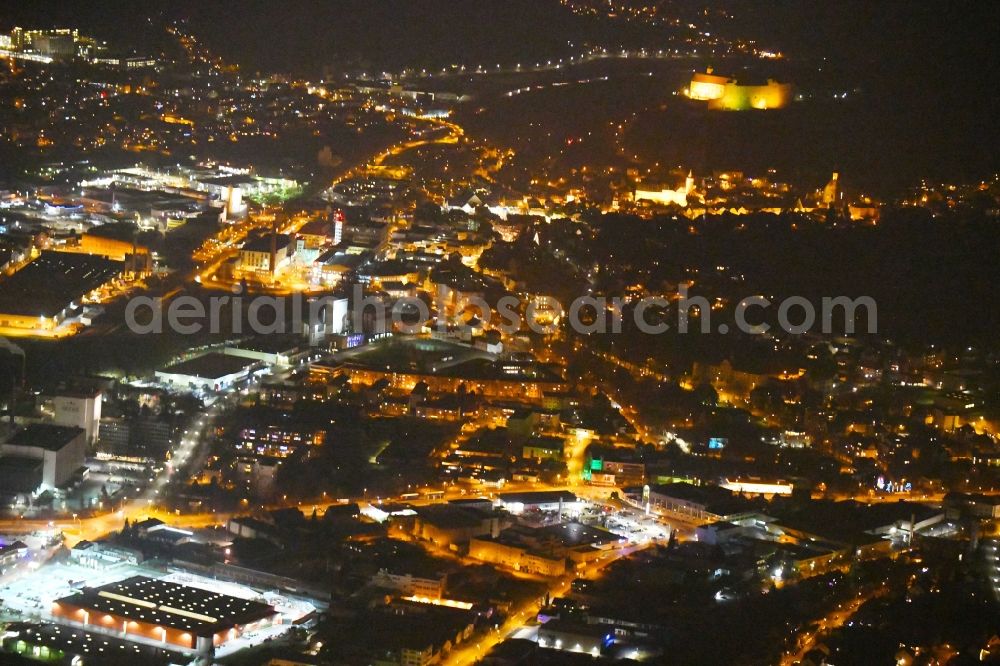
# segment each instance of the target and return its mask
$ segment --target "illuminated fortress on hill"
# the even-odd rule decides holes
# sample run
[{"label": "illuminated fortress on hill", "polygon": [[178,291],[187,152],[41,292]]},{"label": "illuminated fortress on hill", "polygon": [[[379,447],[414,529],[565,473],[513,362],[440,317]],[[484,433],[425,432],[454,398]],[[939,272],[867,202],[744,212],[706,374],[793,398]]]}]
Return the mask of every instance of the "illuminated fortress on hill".
[{"label": "illuminated fortress on hill", "polygon": [[755,109],[762,110],[783,108],[789,105],[793,98],[793,85],[769,79],[764,84],[747,84],[738,82],[735,78],[714,74],[712,68],[708,67],[705,73],[695,72],[685,93],[690,99],[708,102],[708,108],[715,110],[744,110]]}]

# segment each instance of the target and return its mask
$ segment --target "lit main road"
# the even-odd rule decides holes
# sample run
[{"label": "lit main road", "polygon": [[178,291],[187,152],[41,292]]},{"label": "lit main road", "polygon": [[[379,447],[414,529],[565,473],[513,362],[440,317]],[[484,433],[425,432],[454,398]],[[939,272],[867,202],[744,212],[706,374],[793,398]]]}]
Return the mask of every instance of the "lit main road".
[{"label": "lit main road", "polygon": [[[122,528],[125,518],[131,521],[157,517],[167,523],[190,528],[208,527],[225,524],[230,518],[247,514],[253,509],[275,509],[292,507],[319,511],[348,502],[367,504],[370,498],[366,495],[352,498],[324,499],[319,501],[281,502],[266,506],[248,507],[232,512],[201,512],[193,513],[169,512],[157,504],[167,495],[168,485],[176,476],[178,467],[190,461],[197,461],[204,453],[200,446],[203,435],[210,427],[220,408],[214,407],[198,418],[172,452],[171,462],[138,497],[129,500],[117,511],[86,517],[76,517],[54,520],[41,520],[17,518],[0,521],[0,534],[21,534],[52,529],[64,532],[69,547],[83,540],[94,540]],[[490,494],[477,489],[471,491],[455,487],[449,489],[441,499],[407,501],[415,506],[440,503],[470,494],[477,496]],[[533,484],[512,484],[508,491],[563,489]],[[392,501],[387,496],[384,501]]]},{"label": "lit main road", "polygon": [[779,666],[793,666],[800,663],[805,654],[814,647],[821,634],[841,627],[868,601],[886,593],[887,589],[884,585],[871,592],[857,597],[844,604],[838,604],[837,608],[816,623],[818,627],[815,631],[807,630],[797,636],[798,651],[784,654]]},{"label": "lit main road", "polygon": [[[54,520],[11,519],[0,521],[0,533],[18,534],[50,529],[61,530],[66,536],[66,545],[71,546],[82,540],[94,540],[121,528],[126,517],[131,521],[150,517],[159,518],[165,522],[192,528],[209,527],[226,523],[228,519],[248,513],[249,508],[233,512],[215,512],[181,513],[166,511],[155,505],[167,483],[171,472],[166,469],[140,497],[126,502],[121,510],[91,517]],[[500,492],[513,492],[523,490],[568,490],[592,501],[609,503],[608,495],[616,489],[590,486],[551,486],[544,484],[512,484]],[[367,503],[367,496],[314,502],[279,503],[265,508],[295,507],[309,510],[313,508],[322,511],[329,507],[342,504],[345,500]],[[455,487],[448,490],[443,498],[435,500],[408,500],[408,503],[418,506],[445,502],[466,495],[480,496],[491,494],[480,489],[462,489]],[[651,518],[677,532],[681,539],[694,533],[694,526],[653,513]],[[177,453],[181,456],[186,448],[189,453],[195,450],[192,445],[185,446],[182,441]],[[897,502],[900,497],[891,497],[883,500]]]},{"label": "lit main road", "polygon": [[[471,666],[479,661],[496,645],[520,630],[529,622],[535,619],[542,603],[543,597],[528,602],[513,611],[501,627],[491,630],[484,636],[474,637],[461,647],[448,654],[442,663],[446,666]],[[597,578],[604,568],[620,558],[648,547],[650,542],[626,547],[617,552],[614,557],[609,557],[585,568],[553,580],[547,591],[547,595],[553,599],[564,595],[569,591],[572,580],[576,578]]]},{"label": "lit main road", "polygon": [[[169,461],[139,496],[124,502],[119,511],[83,518],[74,515],[71,519],[53,520],[34,520],[16,519],[0,521],[0,533],[22,533],[54,529],[64,532],[66,539],[66,545],[70,547],[83,540],[94,540],[122,527],[125,519],[134,520],[149,517],[155,517],[168,522],[178,522],[179,514],[166,512],[155,506],[168,489],[169,484],[175,480],[186,481],[185,469],[199,470],[204,454],[205,435],[210,431],[216,418],[237,399],[236,393],[221,398],[208,409],[195,418],[170,452]],[[228,516],[212,514],[186,514],[183,518],[184,525],[194,527],[204,527],[224,522]],[[185,479],[179,479],[178,474],[184,475]]]},{"label": "lit main road", "polygon": [[133,502],[140,508],[143,503],[150,505],[156,503],[161,491],[165,490],[170,482],[175,480],[179,471],[184,476],[179,482],[186,482],[188,474],[184,474],[183,469],[196,471],[201,468],[205,454],[206,435],[210,433],[216,418],[222,414],[225,410],[234,406],[240,395],[236,392],[230,392],[219,398],[204,412],[194,419],[170,453],[168,462],[142,494]]},{"label": "lit main road", "polygon": [[372,162],[372,167],[380,167],[388,157],[395,156],[419,147],[436,144],[456,144],[464,135],[464,129],[455,123],[441,119],[433,119],[427,118],[426,122],[449,130],[440,136],[434,138],[413,140],[398,144],[377,155]]},{"label": "lit main road", "polygon": [[[593,62],[611,60],[674,60],[700,57],[696,49],[682,51],[678,49],[654,50],[649,49],[617,50],[609,50],[605,48],[593,48],[585,52],[561,58],[504,66],[500,64],[481,64],[477,66],[455,65],[437,70],[417,69],[407,69],[395,74],[392,78],[417,80],[444,78],[482,76],[505,74],[534,73],[561,70]],[[782,58],[781,54],[765,50],[751,49],[746,54],[765,59]],[[702,55],[707,52],[703,50]]]},{"label": "lit main road", "polygon": [[383,166],[386,159],[400,155],[410,150],[424,146],[438,144],[446,145],[451,144],[457,144],[465,135],[464,129],[456,123],[440,118],[414,118],[446,130],[448,130],[438,136],[425,139],[414,139],[400,142],[389,147],[375,155],[359,168],[347,171],[343,175],[332,181],[331,188],[342,182]]},{"label": "lit main road", "polygon": [[195,255],[199,267],[186,277],[185,281],[199,284],[206,288],[228,290],[238,287],[245,279],[254,292],[287,295],[294,292],[307,290],[308,284],[285,284],[280,275],[271,277],[268,283],[255,274],[250,274],[222,277],[220,271],[225,263],[237,257],[244,240],[254,231],[267,231],[274,225],[278,233],[294,233],[310,220],[308,216],[300,214],[278,220],[275,214],[271,213],[252,214],[236,226],[224,229],[202,246]]}]

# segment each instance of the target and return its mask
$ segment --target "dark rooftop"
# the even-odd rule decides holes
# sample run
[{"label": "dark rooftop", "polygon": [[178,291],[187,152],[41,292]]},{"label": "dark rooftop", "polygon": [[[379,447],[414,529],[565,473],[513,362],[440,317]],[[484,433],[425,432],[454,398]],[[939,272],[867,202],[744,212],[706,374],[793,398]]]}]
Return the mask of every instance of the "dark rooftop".
[{"label": "dark rooftop", "polygon": [[179,374],[200,377],[208,379],[216,379],[235,374],[255,364],[256,362],[246,358],[214,352],[162,368],[159,372],[174,374]]},{"label": "dark rooftop", "polygon": [[332,224],[322,219],[314,219],[309,221],[301,227],[299,229],[298,233],[301,235],[321,235],[323,236],[330,235]]},{"label": "dark rooftop", "polygon": [[15,315],[54,317],[70,304],[119,275],[124,267],[123,262],[113,261],[102,257],[84,254],[49,251],[43,251],[40,256],[0,283],[0,313]]},{"label": "dark rooftop", "polygon": [[600,544],[623,541],[622,537],[607,530],[586,525],[582,523],[573,521],[538,528],[539,533],[555,538],[567,547]]},{"label": "dark rooftop", "polygon": [[[252,238],[246,241],[242,247],[242,250],[262,252],[270,252],[272,239],[270,233]],[[275,234],[275,247],[277,251],[286,247],[291,243],[292,237],[287,234]]]},{"label": "dark rooftop", "polygon": [[227,176],[219,176],[200,179],[201,184],[212,185],[222,187],[249,185],[255,182],[252,177],[239,175],[231,175]]},{"label": "dark rooftop", "polygon": [[[67,655],[66,663],[69,663],[70,656],[79,656],[87,663],[115,664],[140,664],[152,666],[166,665],[171,661],[165,652],[157,648],[74,627],[40,624],[10,625],[12,640],[22,640],[30,645],[47,646],[51,651],[59,650]],[[3,663],[19,663],[12,660],[13,654],[3,654]],[[25,663],[38,664],[38,661],[32,660]]]},{"label": "dark rooftop", "polygon": [[396,601],[391,605],[377,610],[366,617],[371,631],[368,636],[378,636],[380,647],[391,649],[425,649],[432,646],[438,649],[447,641],[454,641],[455,635],[474,622],[474,617],[471,612],[453,608],[401,601]]},{"label": "dark rooftop", "polygon": [[874,530],[891,526],[900,521],[908,523],[912,516],[918,523],[941,513],[941,509],[913,502],[887,502],[868,505],[851,500],[839,501],[813,501],[799,507],[790,501],[779,501],[770,507],[768,513],[777,517],[781,526],[845,543],[864,543],[871,540],[871,535]]},{"label": "dark rooftop", "polygon": [[243,350],[265,353],[289,353],[297,351],[301,344],[301,336],[295,335],[267,335],[252,338],[241,342],[232,346],[232,347]]},{"label": "dark rooftop", "polygon": [[449,504],[435,504],[415,509],[423,521],[441,528],[449,529],[479,526],[488,513],[471,506],[457,506]]},{"label": "dark rooftop", "polygon": [[254,622],[276,614],[274,608],[265,604],[175,583],[141,576],[136,576],[98,587],[88,588],[56,601],[96,611],[202,635],[211,635],[238,625]]},{"label": "dark rooftop", "polygon": [[679,482],[667,484],[652,486],[651,491],[668,497],[701,505],[709,512],[717,515],[724,516],[751,510],[753,506],[752,502],[737,494],[718,486],[696,486],[689,483]]},{"label": "dark rooftop", "polygon": [[16,433],[7,443],[12,445],[40,447],[50,451],[59,451],[76,437],[84,432],[81,428],[40,423],[28,425]]},{"label": "dark rooftop", "polygon": [[566,491],[530,491],[526,492],[500,493],[498,497],[504,504],[516,503],[520,503],[528,505],[537,504],[557,503],[561,500],[565,503],[577,502],[577,498],[572,492]]}]

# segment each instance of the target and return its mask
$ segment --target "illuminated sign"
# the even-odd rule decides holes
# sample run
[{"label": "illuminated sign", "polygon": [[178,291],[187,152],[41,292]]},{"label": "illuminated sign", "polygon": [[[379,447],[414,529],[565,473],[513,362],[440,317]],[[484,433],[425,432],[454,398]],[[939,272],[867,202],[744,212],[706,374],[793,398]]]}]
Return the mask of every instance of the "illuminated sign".
[{"label": "illuminated sign", "polygon": [[775,495],[790,495],[793,490],[792,484],[783,482],[776,482],[772,483],[759,481],[727,480],[719,486],[733,492],[750,494]]}]

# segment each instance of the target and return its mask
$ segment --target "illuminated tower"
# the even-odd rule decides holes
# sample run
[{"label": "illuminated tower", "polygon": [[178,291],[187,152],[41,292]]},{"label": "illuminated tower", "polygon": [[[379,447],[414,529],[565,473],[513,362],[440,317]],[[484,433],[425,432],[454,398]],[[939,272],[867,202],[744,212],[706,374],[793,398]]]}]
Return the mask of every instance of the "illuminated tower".
[{"label": "illuminated tower", "polygon": [[838,183],[839,173],[833,171],[831,180],[828,182],[823,191],[821,202],[824,206],[830,206],[836,203],[838,197],[839,185]]},{"label": "illuminated tower", "polygon": [[345,215],[341,209],[338,209],[334,215],[334,236],[333,241],[334,245],[339,245],[343,239],[343,233],[346,219]]},{"label": "illuminated tower", "polygon": [[226,214],[227,218],[236,218],[244,212],[244,206],[242,200],[242,187],[235,185],[229,185],[226,190]]}]

